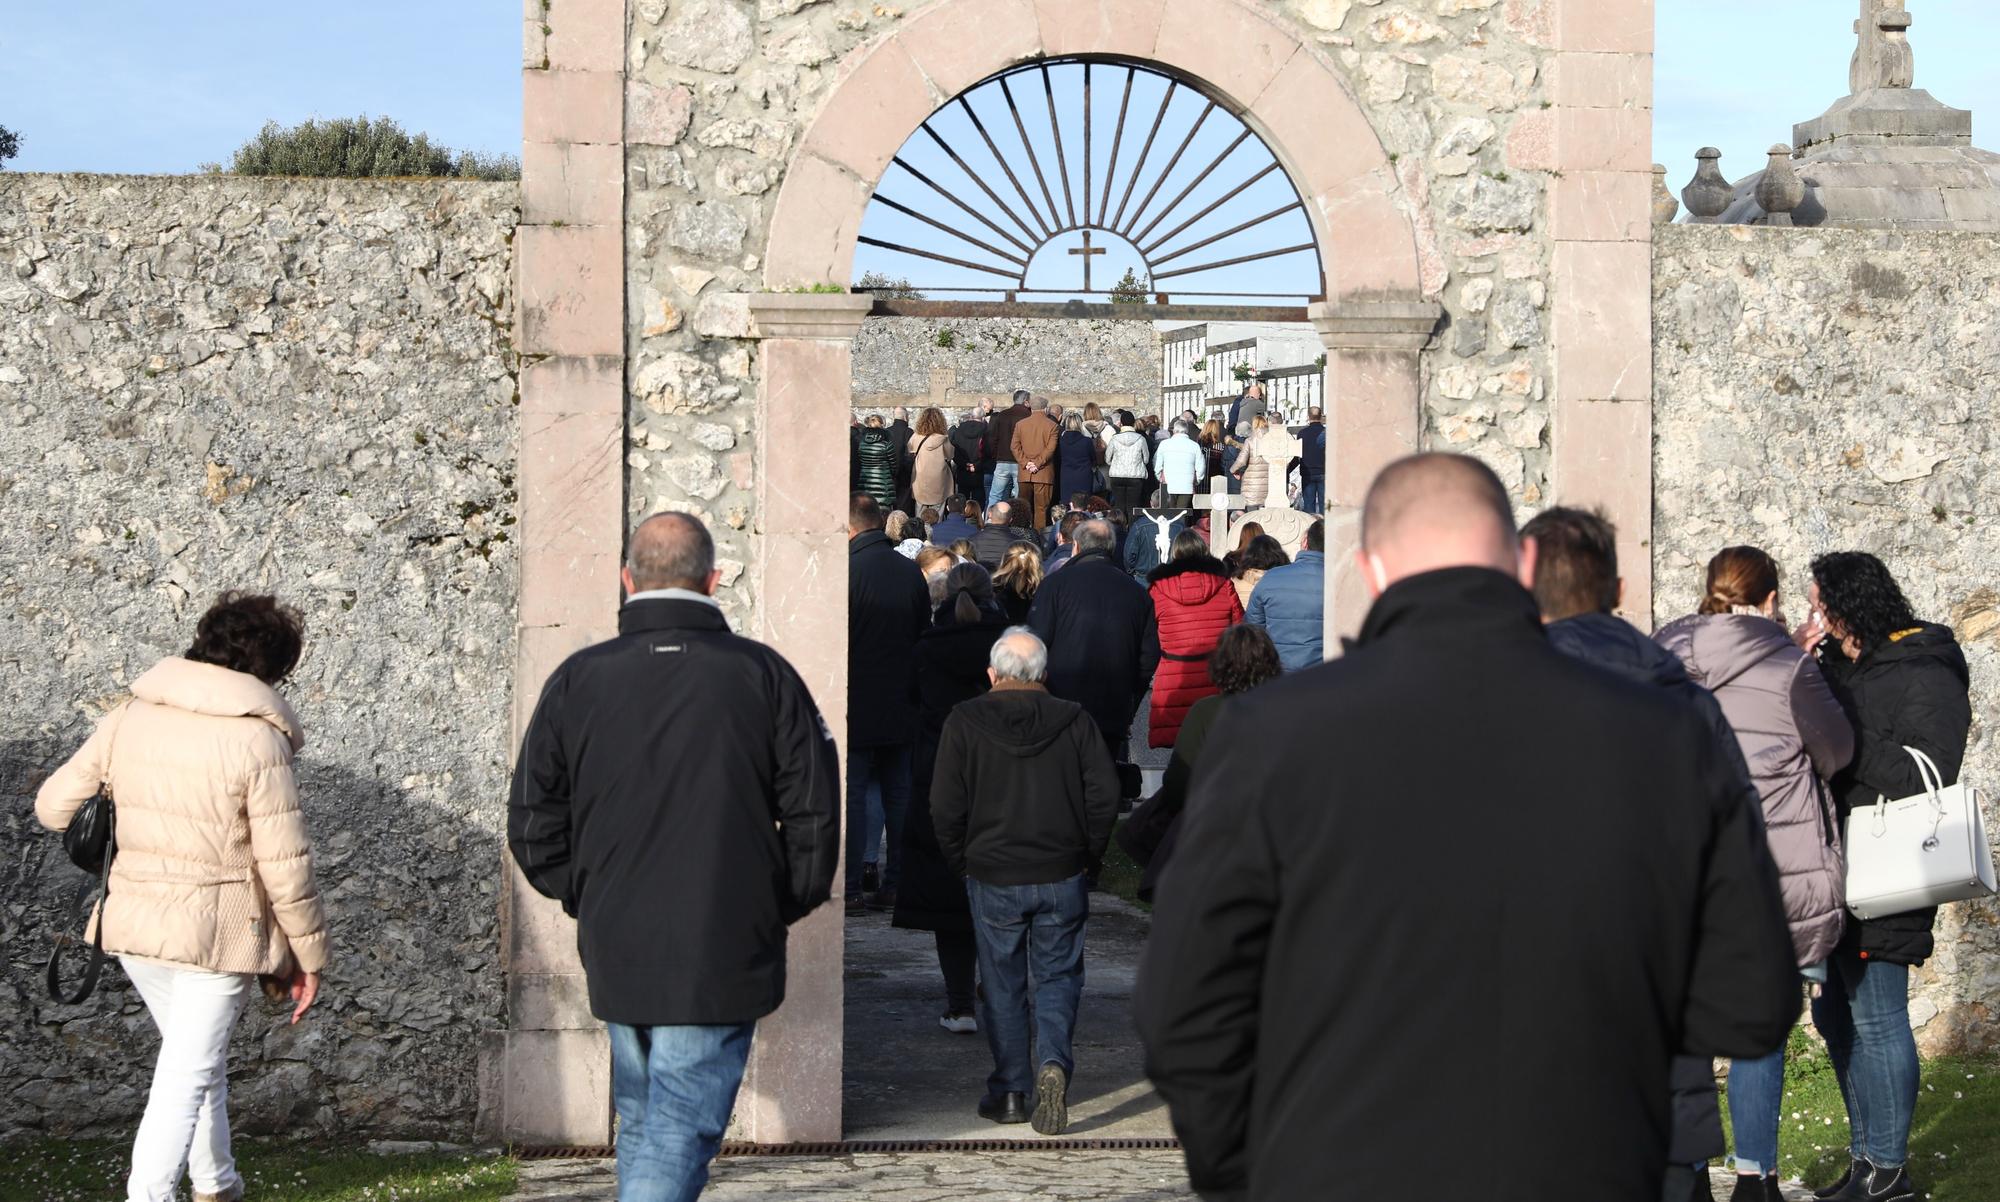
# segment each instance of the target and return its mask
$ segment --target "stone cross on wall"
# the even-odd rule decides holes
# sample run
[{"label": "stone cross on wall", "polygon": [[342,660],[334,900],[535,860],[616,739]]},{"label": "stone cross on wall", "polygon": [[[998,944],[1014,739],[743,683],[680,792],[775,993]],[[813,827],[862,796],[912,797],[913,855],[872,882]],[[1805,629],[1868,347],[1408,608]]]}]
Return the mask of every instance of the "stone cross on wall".
[{"label": "stone cross on wall", "polygon": [[1856,94],[1875,89],[1912,87],[1914,75],[1913,53],[1906,36],[1912,20],[1905,8],[1905,0],[1861,0],[1861,15],[1855,26],[1859,42],[1850,69],[1851,91]]}]

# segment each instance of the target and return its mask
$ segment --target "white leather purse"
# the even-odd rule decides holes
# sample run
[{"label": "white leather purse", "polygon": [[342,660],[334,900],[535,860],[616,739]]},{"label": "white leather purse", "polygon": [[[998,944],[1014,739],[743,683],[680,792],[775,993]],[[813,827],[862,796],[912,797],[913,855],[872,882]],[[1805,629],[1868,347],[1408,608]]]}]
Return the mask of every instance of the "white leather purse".
[{"label": "white leather purse", "polygon": [[1994,858],[1987,836],[1977,789],[1962,782],[1946,788],[1934,762],[1921,751],[1905,747],[1917,764],[1926,792],[1899,800],[1880,799],[1876,805],[1851,811],[1846,821],[1847,907],[1856,917],[1871,919],[1994,894],[1997,889]]}]

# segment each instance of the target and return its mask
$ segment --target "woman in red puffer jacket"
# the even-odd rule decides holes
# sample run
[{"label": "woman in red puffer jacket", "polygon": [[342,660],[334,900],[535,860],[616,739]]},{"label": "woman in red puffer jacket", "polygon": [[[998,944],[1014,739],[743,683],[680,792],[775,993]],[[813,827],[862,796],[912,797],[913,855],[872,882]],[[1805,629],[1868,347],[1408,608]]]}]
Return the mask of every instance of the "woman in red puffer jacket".
[{"label": "woman in red puffer jacket", "polygon": [[1243,620],[1244,610],[1225,565],[1210,555],[1205,537],[1193,530],[1185,530],[1173,540],[1169,560],[1149,574],[1149,590],[1155,608],[1161,656],[1153,684],[1149,728],[1149,745],[1156,748],[1173,747],[1186,714],[1196,703],[1219,692],[1210,679],[1206,661],[1224,631]]}]

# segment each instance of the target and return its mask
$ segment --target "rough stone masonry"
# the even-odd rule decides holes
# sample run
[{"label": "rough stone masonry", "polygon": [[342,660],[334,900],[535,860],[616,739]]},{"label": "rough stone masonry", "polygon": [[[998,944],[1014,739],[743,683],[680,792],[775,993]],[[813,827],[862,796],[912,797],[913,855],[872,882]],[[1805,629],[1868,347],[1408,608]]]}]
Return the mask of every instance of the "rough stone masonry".
[{"label": "rough stone masonry", "polygon": [[512,184],[0,175],[0,657],[7,669],[0,751],[0,947],[0,1132],[122,1132],[143,1107],[157,1037],[141,1003],[115,968],[81,1007],[49,1003],[39,966],[77,875],[31,815],[33,791],[142,670],[186,646],[200,612],[224,588],[274,591],[306,612],[309,647],[287,692],[308,731],[297,769],[336,947],[317,1019],[292,1028],[259,1000],[235,1031],[231,1107],[241,1129],[465,1136],[475,1113],[477,1035],[499,1024],[498,903],[517,576],[512,542],[516,429],[510,265],[519,189]]},{"label": "rough stone masonry", "polygon": [[[1992,738],[2000,712],[2000,514],[1994,499],[2000,468],[1991,382],[2000,372],[2000,239],[1990,234],[1812,230],[1735,226],[1665,226],[1655,229],[1655,612],[1661,623],[1693,611],[1703,591],[1706,560],[1725,545],[1763,546],[1782,564],[1785,602],[1795,619],[1802,613],[1811,557],[1835,548],[1868,550],[1889,564],[1920,616],[1954,626],[1971,665],[1974,725],[1963,776],[1986,791],[1989,834],[2000,832],[2000,752]],[[2000,908],[1992,900],[1946,907],[1937,926],[1937,955],[1914,976],[1911,1019],[1926,1053],[2000,1046]]]}]

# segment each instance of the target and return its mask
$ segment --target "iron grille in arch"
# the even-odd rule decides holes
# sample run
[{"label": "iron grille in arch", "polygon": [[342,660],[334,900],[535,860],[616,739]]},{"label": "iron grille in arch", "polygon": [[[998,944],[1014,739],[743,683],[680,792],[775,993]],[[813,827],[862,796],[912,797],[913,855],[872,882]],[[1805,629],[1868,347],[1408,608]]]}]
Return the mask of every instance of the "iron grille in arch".
[{"label": "iron grille in arch", "polygon": [[857,279],[880,294],[967,297],[1136,299],[1300,304],[1325,291],[1316,236],[1300,195],[1268,146],[1233,111],[1192,84],[1137,63],[1098,59],[1034,61],[990,77],[936,110],[903,145],[883,177],[865,216],[856,261]]}]

